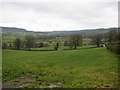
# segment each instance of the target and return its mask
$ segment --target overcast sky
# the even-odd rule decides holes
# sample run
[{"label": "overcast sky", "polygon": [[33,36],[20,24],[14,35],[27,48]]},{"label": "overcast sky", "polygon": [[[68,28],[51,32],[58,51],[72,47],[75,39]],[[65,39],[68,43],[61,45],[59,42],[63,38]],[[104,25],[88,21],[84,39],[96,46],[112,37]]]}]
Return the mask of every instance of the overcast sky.
[{"label": "overcast sky", "polygon": [[120,0],[1,0],[0,3],[0,13],[1,11],[0,20],[0,26],[24,28],[31,31],[45,31],[72,30],[93,29],[91,28],[100,28],[117,27],[118,25],[118,1]]}]

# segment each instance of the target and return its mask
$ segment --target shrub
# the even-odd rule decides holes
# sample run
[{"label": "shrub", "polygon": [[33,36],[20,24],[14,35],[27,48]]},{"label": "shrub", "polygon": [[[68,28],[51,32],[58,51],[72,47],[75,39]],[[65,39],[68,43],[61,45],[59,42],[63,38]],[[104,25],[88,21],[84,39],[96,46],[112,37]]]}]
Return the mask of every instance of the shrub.
[{"label": "shrub", "polygon": [[112,43],[111,45],[110,43],[107,45],[107,49],[117,54],[120,54],[120,44],[116,43]]},{"label": "shrub", "polygon": [[39,43],[39,48],[42,47],[44,47],[44,43]]}]

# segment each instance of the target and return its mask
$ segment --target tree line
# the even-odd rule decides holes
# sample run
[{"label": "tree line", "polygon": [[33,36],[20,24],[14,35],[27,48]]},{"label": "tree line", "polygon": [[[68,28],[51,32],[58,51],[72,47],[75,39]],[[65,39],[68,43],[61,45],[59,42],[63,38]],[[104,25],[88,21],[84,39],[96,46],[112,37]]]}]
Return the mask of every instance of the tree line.
[{"label": "tree line", "polygon": [[109,39],[108,37],[107,49],[115,53],[120,54],[120,31],[119,30],[117,31],[112,31],[108,32],[108,35]]},{"label": "tree line", "polygon": [[[100,47],[100,44],[105,44],[108,50],[112,50],[111,51],[116,53],[120,53],[120,31],[118,30],[110,30],[109,32],[102,34],[97,34],[91,37],[88,37],[92,40],[91,42],[92,44],[98,46],[96,47]],[[14,42],[9,44],[9,47],[7,43],[3,43],[2,48],[4,49],[8,47],[13,48],[18,49],[25,48],[29,50],[31,50],[31,48],[35,47],[39,48],[49,46],[49,45],[42,42],[36,44],[36,38],[34,36],[30,35],[27,36],[26,35],[24,40],[19,39],[21,38],[17,38],[13,41]],[[83,38],[81,34],[72,34],[74,35],[70,35],[69,39],[65,41],[64,42],[64,46],[68,46],[72,49],[77,49],[78,46],[82,46],[83,44]],[[53,49],[55,50],[59,50],[60,42],[56,42],[56,44]],[[53,42],[49,40],[49,43],[51,43]]]},{"label": "tree line", "polygon": [[30,48],[34,47],[35,42],[34,44],[35,38],[35,37],[31,35],[27,35],[29,36],[26,36],[24,40],[19,39],[21,38],[16,38],[13,42],[9,44],[9,46],[8,45],[8,44],[4,42],[2,45],[3,50],[4,49],[9,48],[7,47],[17,49],[18,50],[25,47],[26,49],[27,47],[29,51],[30,49]]},{"label": "tree line", "polygon": [[120,30],[110,30],[110,31],[104,34],[97,34],[93,36],[95,37],[92,37],[94,44],[95,42],[98,47],[99,47],[100,44],[105,44],[108,50],[109,50],[115,53],[120,54]]},{"label": "tree line", "polygon": [[[9,44],[9,46],[8,45],[8,44],[4,42],[2,45],[3,50],[4,49],[9,48],[7,47],[17,49],[18,50],[22,48],[27,48],[25,49],[31,50],[31,48],[36,47],[36,42],[36,40],[34,36],[30,35],[29,35],[27,36],[26,36],[24,40],[19,39],[21,38],[16,38],[13,42]],[[83,41],[82,40],[82,36],[79,34],[74,34],[73,36],[72,34],[69,40],[69,45],[67,43],[67,46],[69,46],[72,48],[74,47],[74,49],[77,49],[77,46],[81,46]],[[37,47],[40,47],[38,48],[43,47],[48,46],[48,45],[41,42],[42,43],[37,43],[40,45],[37,45]],[[56,44],[54,48],[54,50],[58,50],[60,45],[59,44],[61,43],[57,42],[56,43]],[[52,41],[49,41],[49,43],[52,43]]]}]

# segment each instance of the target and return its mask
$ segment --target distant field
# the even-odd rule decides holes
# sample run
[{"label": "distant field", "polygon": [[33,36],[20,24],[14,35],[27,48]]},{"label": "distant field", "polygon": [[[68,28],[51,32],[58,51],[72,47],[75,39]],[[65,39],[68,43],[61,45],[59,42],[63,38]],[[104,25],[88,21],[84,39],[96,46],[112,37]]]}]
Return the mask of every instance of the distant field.
[{"label": "distant field", "polygon": [[2,40],[3,38],[3,42],[11,42],[12,44],[13,41],[13,39],[14,41],[16,37],[12,36],[3,36]]},{"label": "distant field", "polygon": [[29,51],[9,50],[3,50],[3,87],[23,87],[42,88],[46,88],[44,87],[52,88],[56,87],[61,88],[107,88],[112,88],[116,87],[117,83],[117,77],[118,77],[117,73],[118,69],[117,64],[118,66],[118,60],[117,55],[114,54],[110,52],[104,48],[95,48],[93,49],[76,50],[56,51]]},{"label": "distant field", "polygon": [[[56,45],[56,44],[58,41],[60,45],[64,46],[64,41],[69,41],[69,38],[65,39],[67,38],[60,38],[56,39],[51,39],[49,40],[53,42],[52,43],[48,43],[47,40],[44,40],[40,39],[36,40],[35,39],[36,43],[40,43],[43,42],[45,44],[49,44],[47,45],[52,46]],[[17,38],[14,36],[3,36],[2,39],[3,42],[9,43],[13,43],[13,41]],[[83,44],[88,45],[90,44],[91,40],[92,39],[86,38],[88,39],[84,38],[83,39]],[[17,36],[21,39],[24,40],[25,38],[25,36],[21,37]]]}]

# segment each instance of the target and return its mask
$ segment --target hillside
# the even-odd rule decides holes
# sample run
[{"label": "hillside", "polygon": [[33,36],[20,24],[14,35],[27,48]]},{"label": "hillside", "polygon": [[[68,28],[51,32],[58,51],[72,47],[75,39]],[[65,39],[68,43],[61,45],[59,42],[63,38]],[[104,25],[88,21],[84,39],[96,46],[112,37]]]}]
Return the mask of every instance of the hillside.
[{"label": "hillside", "polygon": [[84,37],[87,38],[92,36],[96,34],[102,34],[106,33],[111,30],[118,30],[118,28],[105,28],[93,29],[79,30],[74,30],[66,31],[68,30],[62,31],[63,30],[59,31],[55,31],[47,32],[36,31],[38,32],[33,31],[29,31],[25,29],[12,27],[1,27],[3,32],[3,34],[2,32],[3,36],[16,36],[14,37],[19,36],[23,36],[24,33],[24,37],[26,35],[31,35],[31,34],[36,36],[40,35],[39,36],[43,35],[41,36],[51,36],[55,35],[53,36],[63,37],[68,36],[72,34],[76,34],[74,33],[80,34]]},{"label": "hillside", "polygon": [[1,27],[0,28],[2,28],[3,33],[5,31],[9,31],[22,32],[26,32],[28,30],[25,29],[13,27]]},{"label": "hillside", "polygon": [[106,33],[111,30],[118,30],[118,28],[105,28],[107,29],[103,28],[99,28],[101,29],[91,29],[81,30],[67,31],[55,31],[51,32],[51,34],[56,35],[70,35],[75,33],[80,34],[84,37],[88,37],[92,36],[96,34],[102,34]]}]

